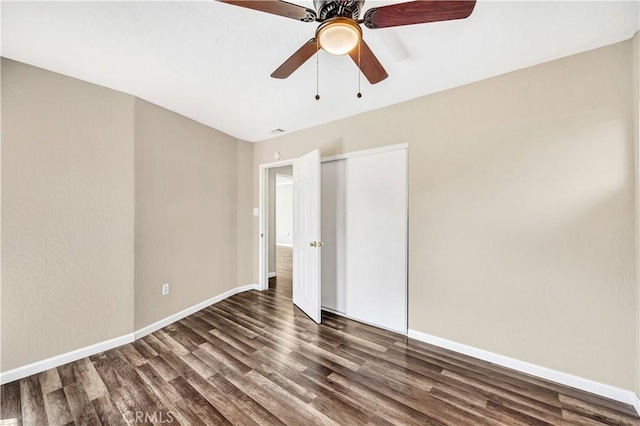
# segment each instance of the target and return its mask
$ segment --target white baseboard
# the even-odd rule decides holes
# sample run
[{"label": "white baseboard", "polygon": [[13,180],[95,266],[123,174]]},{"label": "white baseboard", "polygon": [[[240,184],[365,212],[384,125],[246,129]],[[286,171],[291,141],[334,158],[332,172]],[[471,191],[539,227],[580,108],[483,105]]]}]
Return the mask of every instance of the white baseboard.
[{"label": "white baseboard", "polygon": [[233,295],[246,291],[253,290],[258,290],[258,284],[249,284],[243,286],[237,287],[219,295],[177,313],[141,329],[131,333],[55,356],[4,372],[0,372],[0,384],[8,383],[53,368],[127,344],[183,318]]},{"label": "white baseboard", "polygon": [[166,326],[182,319],[196,312],[221,301],[236,294],[246,291],[259,289],[257,284],[248,284],[227,291],[219,295],[199,303],[186,309],[147,326],[135,331],[135,340],[139,339],[160,329]]},{"label": "white baseboard", "polygon": [[39,361],[20,367],[0,373],[0,384],[8,383],[53,368],[111,349],[130,343],[134,341],[134,332],[88,346]]},{"label": "white baseboard", "polygon": [[488,351],[480,349],[410,329],[406,335],[411,338],[446,349],[482,360],[514,370],[594,394],[633,406],[640,416],[640,399],[634,392],[555,370],[533,364]]},{"label": "white baseboard", "polygon": [[268,274],[268,278],[272,278],[276,277],[276,272],[269,272]]},{"label": "white baseboard", "polygon": [[294,246],[292,244],[282,243],[276,243],[276,246],[288,247],[290,248]]}]

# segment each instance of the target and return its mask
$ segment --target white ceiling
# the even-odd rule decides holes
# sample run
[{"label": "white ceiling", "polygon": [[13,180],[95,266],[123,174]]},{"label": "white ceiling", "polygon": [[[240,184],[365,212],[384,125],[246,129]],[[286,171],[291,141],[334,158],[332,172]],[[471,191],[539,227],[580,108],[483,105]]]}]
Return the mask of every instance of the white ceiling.
[{"label": "white ceiling", "polygon": [[[365,38],[391,76],[374,87],[362,78],[362,99],[357,99],[357,69],[348,57],[336,57],[320,52],[320,101],[315,101],[316,79],[315,59],[311,59],[287,80],[271,79],[270,73],[315,33],[315,23],[305,23],[211,1],[189,2],[2,2],[2,56],[135,95],[244,140],[257,141],[273,137],[272,129],[298,130],[569,55],[631,38],[640,26],[638,1],[566,2],[496,2],[480,0],[470,18],[464,20],[376,30],[363,29]],[[313,2],[289,0],[311,8]],[[365,8],[388,2],[368,1]]]}]

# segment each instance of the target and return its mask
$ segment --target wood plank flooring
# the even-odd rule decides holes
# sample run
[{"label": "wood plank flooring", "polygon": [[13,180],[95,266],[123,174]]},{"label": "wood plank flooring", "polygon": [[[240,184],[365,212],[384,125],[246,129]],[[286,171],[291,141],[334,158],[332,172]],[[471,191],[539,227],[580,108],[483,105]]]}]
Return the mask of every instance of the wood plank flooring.
[{"label": "wood plank flooring", "polygon": [[640,425],[631,407],[537,379],[327,313],[318,326],[292,306],[290,265],[287,273],[286,252],[280,266],[268,292],[251,291],[236,295],[130,344],[1,386],[0,425],[120,425],[124,424],[245,425],[545,425]]}]

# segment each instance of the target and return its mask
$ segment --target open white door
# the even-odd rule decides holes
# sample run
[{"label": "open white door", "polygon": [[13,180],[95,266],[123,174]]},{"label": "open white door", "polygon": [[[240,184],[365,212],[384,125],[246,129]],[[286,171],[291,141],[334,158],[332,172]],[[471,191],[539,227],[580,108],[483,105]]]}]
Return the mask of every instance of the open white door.
[{"label": "open white door", "polygon": [[294,205],[293,224],[293,303],[317,323],[321,323],[321,310],[320,263],[321,259],[320,224],[320,154],[318,149],[295,160],[293,164],[293,201]]}]

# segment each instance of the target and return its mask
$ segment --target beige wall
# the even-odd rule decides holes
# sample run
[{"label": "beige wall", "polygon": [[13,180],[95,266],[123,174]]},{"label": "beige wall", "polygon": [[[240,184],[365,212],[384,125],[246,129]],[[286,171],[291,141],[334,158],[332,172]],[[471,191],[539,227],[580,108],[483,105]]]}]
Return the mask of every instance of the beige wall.
[{"label": "beige wall", "polygon": [[[235,138],[144,101],[135,100],[135,151],[136,215],[135,250],[135,327],[138,329],[220,294],[237,286],[237,265],[238,179],[239,147],[247,142],[238,143]],[[162,297],[161,288],[163,283],[170,283],[170,294]]]},{"label": "beige wall", "polygon": [[2,372],[10,369],[129,333],[133,326],[133,260],[134,204],[133,97],[6,59],[2,59],[2,314]]},{"label": "beige wall", "polygon": [[[169,111],[121,93],[2,58],[2,242],[1,371],[6,371],[129,333],[241,285],[252,283],[253,198],[253,146]],[[161,284],[170,282],[171,295],[161,297]]]},{"label": "beige wall", "polygon": [[237,237],[237,285],[241,286],[243,285],[257,283],[253,278],[253,263],[255,255],[252,251],[252,247],[254,235],[253,223],[258,221],[253,215],[253,144],[247,142],[239,141],[237,148],[238,155],[237,160],[237,225],[236,229]]},{"label": "beige wall", "polygon": [[[323,156],[405,142],[409,142],[409,325],[411,329],[629,390],[637,388],[637,294],[635,278],[633,132],[631,91],[632,71],[632,42],[624,42],[273,139],[254,145],[254,168],[269,161],[277,150],[286,160],[320,147]],[[254,205],[257,205],[257,176],[254,180]]]}]

